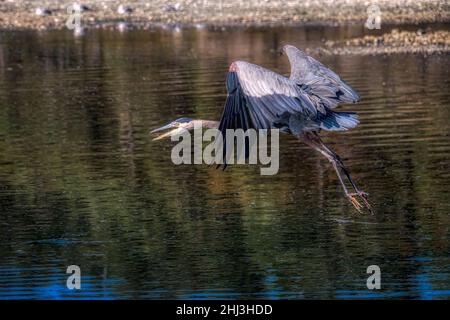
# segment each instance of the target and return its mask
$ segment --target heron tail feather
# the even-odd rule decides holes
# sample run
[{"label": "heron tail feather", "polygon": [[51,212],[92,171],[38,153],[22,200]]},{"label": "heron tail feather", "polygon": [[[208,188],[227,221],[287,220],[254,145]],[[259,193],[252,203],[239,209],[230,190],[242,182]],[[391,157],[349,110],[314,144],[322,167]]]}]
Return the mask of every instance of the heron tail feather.
[{"label": "heron tail feather", "polygon": [[320,120],[320,126],[323,130],[332,131],[342,131],[350,129],[356,127],[359,123],[358,116],[356,113],[348,112],[336,112],[329,110]]}]

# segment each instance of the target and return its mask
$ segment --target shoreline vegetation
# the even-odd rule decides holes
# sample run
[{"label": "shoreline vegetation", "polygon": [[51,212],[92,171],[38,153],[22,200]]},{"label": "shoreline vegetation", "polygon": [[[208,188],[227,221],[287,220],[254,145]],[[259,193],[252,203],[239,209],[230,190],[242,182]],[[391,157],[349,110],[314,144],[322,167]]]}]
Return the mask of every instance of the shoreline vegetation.
[{"label": "shoreline vegetation", "polygon": [[[380,7],[382,23],[399,25],[403,24],[442,23],[450,23],[450,3],[446,0],[308,0],[303,1],[291,0],[179,0],[172,1],[164,0],[131,0],[127,1],[109,0],[85,0],[77,2],[88,9],[82,12],[82,25],[88,27],[109,24],[122,21],[144,28],[166,25],[195,26],[218,26],[229,25],[246,26],[269,25],[296,25],[307,24],[332,25],[336,26],[357,23],[364,23],[368,17],[367,8],[372,4],[376,4]],[[69,15],[67,8],[77,1],[57,0],[0,0],[0,29],[59,29],[64,28]],[[129,10],[119,10],[120,5],[125,8]]]}]

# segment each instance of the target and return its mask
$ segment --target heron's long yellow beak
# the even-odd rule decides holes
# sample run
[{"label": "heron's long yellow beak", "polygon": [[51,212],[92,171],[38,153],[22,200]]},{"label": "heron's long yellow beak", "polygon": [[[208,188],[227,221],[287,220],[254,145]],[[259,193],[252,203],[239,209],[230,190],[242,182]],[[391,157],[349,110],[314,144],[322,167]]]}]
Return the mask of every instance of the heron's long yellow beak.
[{"label": "heron's long yellow beak", "polygon": [[159,140],[164,138],[173,136],[181,133],[182,131],[183,133],[184,128],[180,127],[175,127],[174,129],[172,124],[170,124],[165,126],[164,126],[151,131],[151,133],[156,133],[164,130],[173,128],[173,129],[166,132],[157,136],[158,137],[153,138],[153,141]]}]

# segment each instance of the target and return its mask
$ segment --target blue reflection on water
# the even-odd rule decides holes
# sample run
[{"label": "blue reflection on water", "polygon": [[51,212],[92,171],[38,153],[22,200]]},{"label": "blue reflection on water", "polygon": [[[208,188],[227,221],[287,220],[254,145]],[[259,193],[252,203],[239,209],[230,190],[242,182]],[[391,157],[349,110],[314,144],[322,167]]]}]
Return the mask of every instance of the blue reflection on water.
[{"label": "blue reflection on water", "polygon": [[[66,283],[67,279],[64,272],[60,270],[52,269],[54,273],[48,274],[49,270],[45,268],[41,267],[39,268],[0,268],[0,299],[6,300],[29,299],[56,300],[90,299],[103,300],[117,299],[126,297],[113,289],[124,282],[117,279],[100,279],[97,277],[85,275],[81,276],[81,290],[72,290],[67,288]],[[7,286],[3,285],[5,282]],[[24,273],[30,273],[25,275]]]}]

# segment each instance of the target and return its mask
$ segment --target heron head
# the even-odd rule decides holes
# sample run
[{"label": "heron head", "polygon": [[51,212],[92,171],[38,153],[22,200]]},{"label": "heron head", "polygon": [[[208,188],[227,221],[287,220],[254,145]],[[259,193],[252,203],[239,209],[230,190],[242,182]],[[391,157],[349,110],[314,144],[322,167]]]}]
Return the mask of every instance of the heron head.
[{"label": "heron head", "polygon": [[185,117],[183,117],[175,120],[163,126],[158,128],[151,131],[151,133],[157,133],[162,131],[169,130],[168,131],[159,135],[152,140],[158,140],[162,139],[166,137],[170,137],[181,133],[184,129],[188,129],[188,130],[193,128],[193,119]]}]

